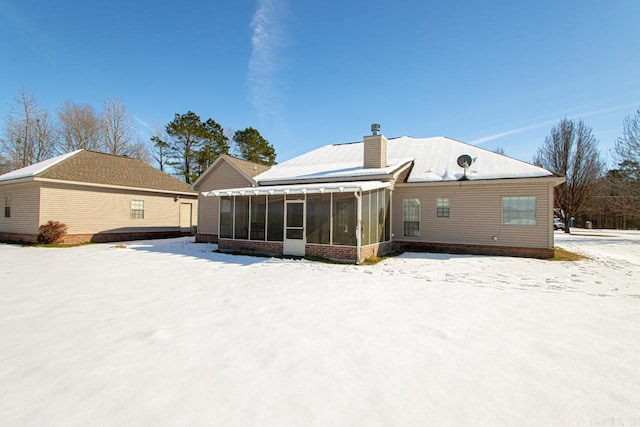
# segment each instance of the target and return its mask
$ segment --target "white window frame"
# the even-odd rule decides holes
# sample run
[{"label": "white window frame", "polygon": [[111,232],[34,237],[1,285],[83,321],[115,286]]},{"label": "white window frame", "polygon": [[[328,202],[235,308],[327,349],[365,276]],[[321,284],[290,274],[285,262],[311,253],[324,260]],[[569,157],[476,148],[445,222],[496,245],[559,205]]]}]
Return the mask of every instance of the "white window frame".
[{"label": "white window frame", "polygon": [[446,197],[440,197],[436,198],[436,217],[441,218],[449,218],[450,216],[450,198]]},{"label": "white window frame", "polygon": [[537,226],[537,196],[502,196],[502,224],[506,226]]},{"label": "white window frame", "polygon": [[414,198],[412,199],[403,199],[403,237],[420,237],[420,200]]},{"label": "white window frame", "polygon": [[133,220],[144,219],[144,200],[133,199],[132,201],[131,199],[130,210],[130,218]]}]

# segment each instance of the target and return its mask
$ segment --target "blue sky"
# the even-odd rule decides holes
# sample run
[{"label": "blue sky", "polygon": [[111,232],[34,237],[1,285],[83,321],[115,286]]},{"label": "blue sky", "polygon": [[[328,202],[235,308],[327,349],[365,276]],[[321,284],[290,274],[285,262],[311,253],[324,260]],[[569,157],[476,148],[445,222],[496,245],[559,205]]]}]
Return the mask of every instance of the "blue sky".
[{"label": "blue sky", "polygon": [[640,105],[639,0],[503,2],[396,0],[297,2],[290,0],[185,1],[181,2],[115,0],[108,2],[78,1],[0,0],[0,117],[6,116],[21,88],[34,95],[43,107],[55,112],[65,100],[91,104],[100,112],[105,97],[120,97],[134,118],[141,138],[147,141],[155,124],[166,125],[176,113],[195,112],[204,119],[211,117],[226,128],[255,127],[275,146],[280,162],[325,144],[356,141],[369,133],[371,123],[379,122],[386,137],[407,135],[421,137],[443,135],[489,149],[504,147],[506,154],[529,162],[553,125],[563,117],[582,118],[593,130],[605,158],[622,129],[623,117],[634,113]]}]

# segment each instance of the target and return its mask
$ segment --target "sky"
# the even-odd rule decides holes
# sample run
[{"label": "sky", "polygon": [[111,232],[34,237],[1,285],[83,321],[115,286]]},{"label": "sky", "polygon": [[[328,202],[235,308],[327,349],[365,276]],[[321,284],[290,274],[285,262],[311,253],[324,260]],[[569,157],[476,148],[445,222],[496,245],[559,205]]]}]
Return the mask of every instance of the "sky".
[{"label": "sky", "polygon": [[638,54],[640,5],[639,0],[503,2],[396,0],[297,2],[290,0],[185,1],[181,2],[150,1],[0,0],[0,117],[7,117],[21,89],[34,96],[42,107],[54,113],[68,100],[100,110],[106,97],[120,97],[133,118],[140,139],[147,142],[157,126],[165,126],[178,113],[193,112],[233,130],[255,127],[275,147],[278,163],[326,144],[361,141],[372,123],[380,123],[384,136],[445,136],[491,150],[501,147],[507,155],[529,162],[552,128],[562,118],[583,119],[598,140],[603,157],[611,164],[613,142],[622,135],[624,117],[634,114],[640,106],[640,58]]}]

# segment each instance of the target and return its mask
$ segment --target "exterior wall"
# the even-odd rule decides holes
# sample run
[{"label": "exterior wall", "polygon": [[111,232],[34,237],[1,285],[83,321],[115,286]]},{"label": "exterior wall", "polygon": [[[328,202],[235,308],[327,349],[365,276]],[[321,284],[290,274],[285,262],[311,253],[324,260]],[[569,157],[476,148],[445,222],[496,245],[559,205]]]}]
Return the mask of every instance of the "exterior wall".
[{"label": "exterior wall", "polygon": [[[27,235],[38,235],[40,204],[40,183],[31,181],[29,182],[0,185],[0,240],[18,240],[29,241]],[[8,218],[4,218],[5,196],[11,196],[11,216]],[[8,238],[9,234],[23,236],[18,238]]]},{"label": "exterior wall", "polygon": [[[41,196],[41,209],[39,223],[45,223],[50,220],[56,220],[68,225],[68,235],[92,235],[100,233],[137,233],[180,232],[180,203],[192,203],[192,223],[197,224],[195,216],[197,201],[195,195],[191,197],[182,195],[175,201],[173,195],[139,191],[84,187],[73,185],[47,183],[42,185]],[[131,200],[144,200],[144,219],[131,219]]]},{"label": "exterior wall", "polygon": [[282,256],[283,252],[283,242],[261,241],[237,240],[221,238],[218,242],[218,249],[223,252],[232,252],[253,255]]},{"label": "exterior wall", "polygon": [[203,196],[202,192],[222,189],[227,188],[235,188],[248,186],[252,183],[224,160],[218,164],[215,170],[211,171],[206,178],[200,183],[196,189],[198,192],[198,232],[196,236],[196,241],[201,242],[216,242],[218,237],[218,227],[219,197],[207,196]]},{"label": "exterior wall", "polygon": [[383,168],[387,166],[387,139],[382,135],[370,135],[364,137],[364,144],[363,163],[365,168]]},{"label": "exterior wall", "polygon": [[[533,183],[521,184],[502,181],[498,184],[476,184],[462,181],[457,185],[397,185],[393,195],[392,220],[392,231],[397,248],[420,247],[414,243],[431,243],[441,245],[469,245],[481,247],[501,247],[553,249],[552,214],[552,183]],[[533,226],[524,226],[502,225],[502,196],[537,196],[537,224]],[[403,199],[416,198],[420,200],[420,237],[403,237]],[[445,197],[450,199],[450,218],[436,218],[436,201],[437,197]]]}]

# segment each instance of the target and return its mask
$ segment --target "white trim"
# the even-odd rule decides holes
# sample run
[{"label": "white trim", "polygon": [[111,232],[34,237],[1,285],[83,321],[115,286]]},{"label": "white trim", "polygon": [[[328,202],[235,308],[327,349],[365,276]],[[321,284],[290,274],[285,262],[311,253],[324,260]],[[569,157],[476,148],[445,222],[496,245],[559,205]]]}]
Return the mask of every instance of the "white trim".
[{"label": "white trim", "polygon": [[273,186],[251,187],[215,190],[208,192],[203,192],[203,196],[214,196],[259,195],[305,194],[314,193],[320,194],[329,193],[351,193],[369,191],[390,187],[392,185],[388,182],[376,181],[356,181],[354,182],[340,182]]}]

